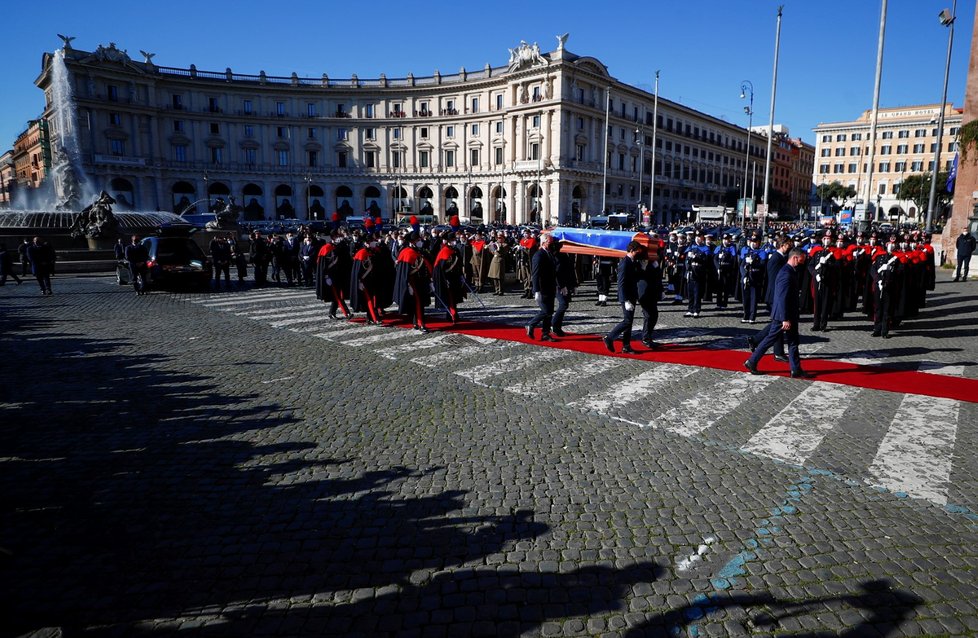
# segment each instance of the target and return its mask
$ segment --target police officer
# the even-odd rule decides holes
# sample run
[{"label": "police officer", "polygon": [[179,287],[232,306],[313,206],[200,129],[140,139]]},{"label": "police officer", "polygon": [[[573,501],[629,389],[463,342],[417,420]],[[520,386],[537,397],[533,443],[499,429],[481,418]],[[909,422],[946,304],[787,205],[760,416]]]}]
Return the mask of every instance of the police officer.
[{"label": "police officer", "polygon": [[708,248],[705,244],[705,234],[701,231],[696,234],[695,243],[687,247],[685,251],[686,277],[689,301],[687,311],[684,316],[689,317],[700,317],[702,301],[707,281],[708,271],[712,264],[712,256]]},{"label": "police officer", "polygon": [[755,323],[758,305],[765,285],[767,253],[760,248],[762,238],[759,232],[755,231],[751,236],[747,246],[741,250],[739,265],[740,282],[742,286],[743,315],[740,323]]},{"label": "police officer", "polygon": [[125,249],[124,255],[129,267],[130,279],[134,289],[137,295],[142,295],[146,293],[146,279],[148,275],[148,267],[147,263],[149,259],[148,251],[136,234],[131,237],[131,243]]},{"label": "police officer", "polygon": [[731,295],[734,287],[738,261],[736,250],[732,243],[732,235],[727,233],[722,236],[721,245],[716,247],[714,254],[714,264],[717,274],[717,309],[726,309],[729,296]]}]

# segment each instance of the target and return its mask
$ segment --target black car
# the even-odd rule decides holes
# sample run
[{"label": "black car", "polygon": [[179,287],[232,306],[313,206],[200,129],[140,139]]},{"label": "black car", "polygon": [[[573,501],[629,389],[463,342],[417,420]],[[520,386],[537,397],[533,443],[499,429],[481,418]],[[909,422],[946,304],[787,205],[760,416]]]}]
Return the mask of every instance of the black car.
[{"label": "black car", "polygon": [[[211,262],[199,245],[190,238],[188,229],[179,228],[160,228],[160,235],[147,237],[142,240],[149,256],[147,286],[164,288],[185,286],[196,287],[206,287],[210,285],[211,271]],[[119,284],[130,284],[128,266],[120,263],[119,274]]]}]

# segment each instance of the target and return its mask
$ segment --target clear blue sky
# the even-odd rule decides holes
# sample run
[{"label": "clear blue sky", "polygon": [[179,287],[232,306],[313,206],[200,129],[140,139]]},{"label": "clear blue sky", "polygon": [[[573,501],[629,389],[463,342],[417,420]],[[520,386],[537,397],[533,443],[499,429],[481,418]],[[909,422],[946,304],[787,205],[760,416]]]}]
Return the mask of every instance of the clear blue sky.
[{"label": "clear blue sky", "polygon": [[[161,2],[51,0],[41,9],[29,2],[14,2],[3,9],[4,55],[0,77],[0,151],[12,147],[15,137],[43,108],[43,95],[34,85],[43,52],[61,47],[57,33],[76,36],[74,48],[90,50],[113,41],[138,61],[140,49],[155,53],[158,65],[241,72],[318,77],[324,72],[332,77],[430,75],[435,69],[448,73],[507,63],[509,49],[522,41],[537,42],[545,53],[556,48],[555,35],[569,32],[568,51],[601,59],[615,78],[651,91],[654,70],[660,70],[660,95],[743,126],[747,124],[739,94],[740,81],[750,79],[755,87],[755,125],[768,123],[777,6],[784,3],[775,121],[789,126],[792,135],[813,143],[812,129],[817,123],[852,119],[871,107],[881,0],[648,0],[631,3],[522,1],[456,2],[425,0],[360,2],[311,0],[270,1],[172,0]],[[881,107],[940,101],[948,31],[936,17],[953,0],[889,0]],[[960,1],[947,100],[962,106],[976,2]]]}]

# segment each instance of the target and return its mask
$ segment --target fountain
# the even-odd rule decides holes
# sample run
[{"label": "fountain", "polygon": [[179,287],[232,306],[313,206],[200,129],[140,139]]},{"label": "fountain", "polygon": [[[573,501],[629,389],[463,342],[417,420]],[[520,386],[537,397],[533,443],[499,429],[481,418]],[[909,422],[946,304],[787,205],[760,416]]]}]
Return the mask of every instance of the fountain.
[{"label": "fountain", "polygon": [[[60,48],[53,54],[50,64],[52,110],[48,122],[52,152],[52,167],[39,189],[19,189],[14,201],[15,209],[0,211],[0,235],[9,240],[43,235],[60,251],[82,252],[111,249],[116,237],[134,234],[146,235],[164,224],[187,224],[177,215],[165,212],[113,212],[111,206],[115,201],[107,192],[96,187],[83,168],[81,147],[79,141],[73,84],[65,60],[65,48]],[[83,209],[85,201],[93,203]]]}]

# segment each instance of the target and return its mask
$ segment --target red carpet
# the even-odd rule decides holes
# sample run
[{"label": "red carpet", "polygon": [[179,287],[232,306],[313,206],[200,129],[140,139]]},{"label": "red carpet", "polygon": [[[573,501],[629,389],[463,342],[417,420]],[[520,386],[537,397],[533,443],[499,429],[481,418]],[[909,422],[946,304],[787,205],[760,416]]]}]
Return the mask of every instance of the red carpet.
[{"label": "red carpet", "polygon": [[[484,322],[462,321],[455,326],[443,321],[427,321],[429,329],[575,351],[595,355],[629,358],[748,373],[742,365],[749,355],[746,350],[732,350],[710,349],[665,344],[653,351],[647,349],[638,341],[633,341],[632,346],[637,351],[635,355],[620,354],[621,342],[616,343],[617,354],[612,355],[604,346],[598,334],[571,334],[548,343],[532,340],[527,337],[524,327]],[[804,357],[803,362],[805,370],[815,375],[812,380],[904,394],[915,394],[978,403],[978,380],[923,372],[902,370],[883,366],[865,366],[827,359]],[[759,370],[767,375],[789,376],[788,364],[777,362],[768,354],[760,361]],[[387,319],[387,324],[405,328],[411,325]]]}]

